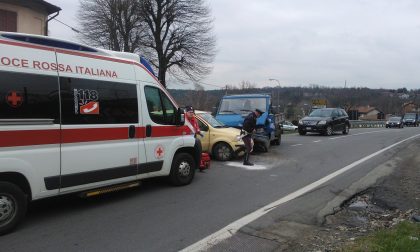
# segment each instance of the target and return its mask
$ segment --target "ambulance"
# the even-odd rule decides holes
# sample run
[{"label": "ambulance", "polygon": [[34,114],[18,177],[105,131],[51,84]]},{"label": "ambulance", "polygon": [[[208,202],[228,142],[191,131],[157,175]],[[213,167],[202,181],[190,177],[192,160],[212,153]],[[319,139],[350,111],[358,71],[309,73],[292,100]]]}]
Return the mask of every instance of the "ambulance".
[{"label": "ambulance", "polygon": [[14,33],[0,32],[0,234],[8,233],[23,219],[29,201],[65,194],[78,192],[85,196],[95,195],[138,185],[140,180],[151,177],[167,176],[172,184],[179,186],[189,184],[193,179],[197,163],[194,145],[195,141],[189,128],[185,124],[183,111],[136,54],[109,51],[71,42],[42,36]]}]

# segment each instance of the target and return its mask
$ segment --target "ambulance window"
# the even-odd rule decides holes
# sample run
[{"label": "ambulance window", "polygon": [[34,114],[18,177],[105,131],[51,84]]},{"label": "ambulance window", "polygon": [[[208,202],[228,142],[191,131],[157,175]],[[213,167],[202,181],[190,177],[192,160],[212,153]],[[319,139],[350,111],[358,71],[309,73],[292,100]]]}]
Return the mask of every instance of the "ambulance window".
[{"label": "ambulance window", "polygon": [[57,76],[46,76],[31,74],[4,72],[1,71],[0,86],[0,119],[53,119],[55,123],[59,123],[59,108],[58,85]]},{"label": "ambulance window", "polygon": [[60,78],[62,105],[62,118],[63,124],[117,124],[122,123],[126,124],[133,123],[138,123],[138,113],[137,92],[136,85],[132,84],[120,83],[104,81],[72,78],[64,78]]},{"label": "ambulance window", "polygon": [[171,125],[175,125],[175,115],[176,109],[170,100],[166,95],[166,94],[159,89],[154,87],[146,86],[145,91],[146,101],[149,114],[152,121],[158,124]]}]

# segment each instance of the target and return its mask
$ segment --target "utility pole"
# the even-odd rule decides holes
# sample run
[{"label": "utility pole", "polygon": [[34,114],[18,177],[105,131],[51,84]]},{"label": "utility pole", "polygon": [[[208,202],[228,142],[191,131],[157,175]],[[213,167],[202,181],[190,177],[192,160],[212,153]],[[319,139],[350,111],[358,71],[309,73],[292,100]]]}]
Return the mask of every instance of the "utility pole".
[{"label": "utility pole", "polygon": [[280,101],[279,97],[280,93],[280,81],[277,79],[270,78],[269,81],[276,81],[278,85],[277,88],[277,110],[279,114],[280,112]]}]

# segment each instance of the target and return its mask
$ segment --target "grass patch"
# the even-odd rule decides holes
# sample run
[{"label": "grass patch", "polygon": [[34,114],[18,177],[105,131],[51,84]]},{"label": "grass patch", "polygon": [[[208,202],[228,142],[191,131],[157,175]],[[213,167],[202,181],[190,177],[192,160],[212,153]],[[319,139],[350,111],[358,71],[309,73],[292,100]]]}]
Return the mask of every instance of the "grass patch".
[{"label": "grass patch", "polygon": [[390,229],[383,229],[376,232],[366,237],[361,238],[356,240],[354,244],[349,245],[340,251],[347,252],[420,252],[420,223],[413,223],[405,221],[401,223]]}]

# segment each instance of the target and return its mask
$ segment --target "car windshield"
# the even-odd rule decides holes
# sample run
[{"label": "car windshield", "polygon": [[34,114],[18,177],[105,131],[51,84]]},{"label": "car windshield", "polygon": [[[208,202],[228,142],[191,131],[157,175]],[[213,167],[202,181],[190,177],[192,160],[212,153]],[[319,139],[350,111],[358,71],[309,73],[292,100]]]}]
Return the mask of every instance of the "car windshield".
[{"label": "car windshield", "polygon": [[220,106],[219,113],[220,114],[242,114],[246,113],[247,114],[255,110],[256,109],[258,109],[262,111],[266,111],[266,106],[267,102],[265,97],[260,97],[262,98],[228,98],[222,99]]},{"label": "car windshield", "polygon": [[400,121],[401,119],[401,117],[392,117],[388,120],[391,121]]},{"label": "car windshield", "polygon": [[200,113],[199,116],[203,119],[209,124],[213,127],[216,128],[227,127],[227,126],[213,117],[211,114],[207,113]]},{"label": "car windshield", "polygon": [[333,111],[334,110],[328,109],[317,109],[310,113],[309,117],[330,117]]},{"label": "car windshield", "polygon": [[415,119],[416,118],[415,114],[406,114],[404,117],[404,119]]}]

